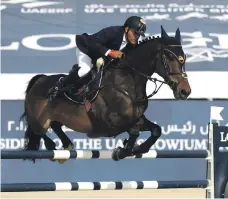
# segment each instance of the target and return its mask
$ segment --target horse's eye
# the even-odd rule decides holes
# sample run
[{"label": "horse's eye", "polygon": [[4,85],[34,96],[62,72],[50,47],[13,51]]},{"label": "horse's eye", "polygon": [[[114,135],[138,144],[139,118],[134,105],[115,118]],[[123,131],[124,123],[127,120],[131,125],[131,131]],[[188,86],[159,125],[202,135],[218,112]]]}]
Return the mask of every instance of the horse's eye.
[{"label": "horse's eye", "polygon": [[174,57],[175,58],[173,54],[168,52],[167,51],[166,56],[169,61],[174,61]]}]

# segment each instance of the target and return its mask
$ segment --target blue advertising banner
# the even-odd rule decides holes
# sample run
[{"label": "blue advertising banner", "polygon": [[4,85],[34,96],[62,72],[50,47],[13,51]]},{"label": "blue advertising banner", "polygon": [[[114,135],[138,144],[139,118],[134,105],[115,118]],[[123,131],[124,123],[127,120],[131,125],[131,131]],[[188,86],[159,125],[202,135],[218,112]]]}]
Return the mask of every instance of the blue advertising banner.
[{"label": "blue advertising banner", "polygon": [[[154,1],[146,0],[142,2],[133,2],[129,0],[122,1],[118,0],[114,4],[103,0],[97,0],[91,3],[89,0],[81,1],[71,1],[57,0],[52,2],[20,0],[16,1],[2,1],[2,42],[1,46],[2,56],[2,72],[7,73],[22,73],[37,72],[41,73],[62,72],[67,72],[75,61],[75,34],[90,33],[94,33],[107,26],[112,25],[122,25],[127,17],[133,15],[138,15],[144,18],[147,24],[147,32],[146,36],[156,35],[160,35],[160,27],[162,24],[168,33],[173,34],[178,27],[180,28],[182,37],[182,43],[187,57],[188,71],[227,71],[226,61],[228,58],[228,28],[226,24],[228,20],[228,7],[227,2],[223,1],[216,3],[213,1],[204,1],[204,3],[196,1],[182,1],[152,0]],[[14,59],[18,61],[16,66]]]}]

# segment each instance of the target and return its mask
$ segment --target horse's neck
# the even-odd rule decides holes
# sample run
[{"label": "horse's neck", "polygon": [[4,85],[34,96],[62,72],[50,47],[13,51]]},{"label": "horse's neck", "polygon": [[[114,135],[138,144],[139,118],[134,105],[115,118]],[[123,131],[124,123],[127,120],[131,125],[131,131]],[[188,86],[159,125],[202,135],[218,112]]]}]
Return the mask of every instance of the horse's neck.
[{"label": "horse's neck", "polygon": [[147,81],[146,78],[141,75],[137,72],[133,70],[129,67],[127,65],[117,68],[112,68],[112,67],[108,70],[106,71],[105,78],[103,83],[106,85],[108,84],[119,89],[127,92],[133,98],[141,99],[145,97],[146,93],[146,85]]},{"label": "horse's neck", "polygon": [[147,76],[151,76],[155,71],[155,64],[157,52],[159,48],[159,41],[157,40],[153,40],[155,41],[148,41],[148,43],[140,44],[139,45],[136,49],[129,52],[127,56],[127,61],[130,66],[135,69],[142,74],[146,75]]},{"label": "horse's neck", "polygon": [[158,42],[155,41],[155,44],[152,40],[150,43],[140,44],[141,46],[136,47],[136,49],[134,49],[128,52],[126,56],[126,61],[117,63],[115,67],[110,67],[106,72],[104,84],[112,84],[112,85],[134,94],[134,93],[139,97],[143,98],[144,97],[146,93],[146,89],[147,77],[150,77],[155,71],[155,63],[157,47],[158,47]]}]

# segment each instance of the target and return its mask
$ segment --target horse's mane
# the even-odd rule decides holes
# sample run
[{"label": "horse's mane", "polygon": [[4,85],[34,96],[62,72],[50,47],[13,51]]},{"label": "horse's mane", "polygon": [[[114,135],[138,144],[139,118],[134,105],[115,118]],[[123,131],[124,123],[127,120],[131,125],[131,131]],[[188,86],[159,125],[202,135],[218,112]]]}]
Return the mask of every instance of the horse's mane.
[{"label": "horse's mane", "polygon": [[160,36],[154,37],[156,36],[152,36],[148,37],[142,40],[143,41],[139,41],[139,43],[135,46],[137,47],[141,46],[143,44],[149,42],[147,41],[151,41],[160,40],[162,38]]},{"label": "horse's mane", "polygon": [[148,37],[139,42],[136,46],[136,48],[148,42],[157,41],[158,41],[163,44],[168,45],[172,45],[170,44],[176,45],[180,45],[182,44],[178,41],[177,41],[175,37],[168,37],[164,38],[159,36],[155,37],[156,36],[151,36],[149,37]]}]

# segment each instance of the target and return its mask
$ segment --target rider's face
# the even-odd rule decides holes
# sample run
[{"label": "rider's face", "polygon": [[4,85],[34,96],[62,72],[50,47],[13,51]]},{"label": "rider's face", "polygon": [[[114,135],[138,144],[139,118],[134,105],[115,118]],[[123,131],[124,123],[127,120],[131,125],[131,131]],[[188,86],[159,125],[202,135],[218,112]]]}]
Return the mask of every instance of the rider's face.
[{"label": "rider's face", "polygon": [[139,34],[135,33],[135,31],[131,29],[128,31],[128,28],[125,28],[125,32],[127,37],[127,39],[130,43],[134,45],[135,43],[136,45],[140,36]]}]

